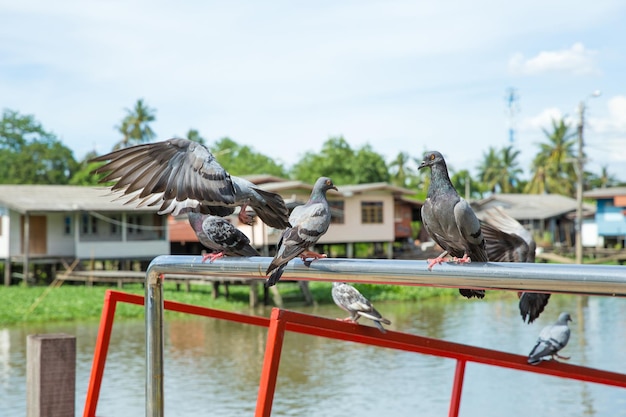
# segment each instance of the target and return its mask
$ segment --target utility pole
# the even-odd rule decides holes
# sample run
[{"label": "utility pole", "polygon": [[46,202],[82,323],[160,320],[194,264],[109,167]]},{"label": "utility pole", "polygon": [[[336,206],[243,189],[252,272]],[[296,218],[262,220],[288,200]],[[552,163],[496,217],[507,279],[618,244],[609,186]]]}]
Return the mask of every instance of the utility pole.
[{"label": "utility pole", "polygon": [[[578,110],[578,114],[579,118],[578,123],[578,133],[577,137],[578,153],[575,163],[575,167],[577,174],[577,190],[576,199],[577,203],[576,210],[575,237],[575,255],[577,264],[583,264],[583,258],[582,234],[583,214],[583,191],[584,171],[585,157],[583,151],[583,146],[584,114],[586,107],[585,100],[583,100],[579,103]],[[596,90],[588,97],[597,97],[601,95],[600,91]]]},{"label": "utility pole", "polygon": [[585,160],[583,152],[583,140],[584,118],[585,105],[584,101],[580,101],[578,108],[578,116],[579,114],[577,143],[578,147],[578,155],[575,162],[577,177],[577,192],[576,196],[577,204],[576,209],[575,232],[575,255],[577,264],[582,264],[583,258],[582,235],[582,229],[583,217],[582,213],[583,209],[583,197],[582,199],[583,189],[584,165]]}]

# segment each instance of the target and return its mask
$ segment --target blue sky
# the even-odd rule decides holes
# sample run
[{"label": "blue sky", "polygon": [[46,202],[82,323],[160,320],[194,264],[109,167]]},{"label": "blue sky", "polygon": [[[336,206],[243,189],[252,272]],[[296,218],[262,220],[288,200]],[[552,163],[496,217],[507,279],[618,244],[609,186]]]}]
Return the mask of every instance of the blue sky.
[{"label": "blue sky", "polygon": [[[139,97],[158,112],[153,128],[161,141],[196,128],[210,143],[226,135],[290,166],[307,151],[318,151],[329,136],[343,135],[354,149],[368,143],[389,161],[402,150],[418,158],[425,150],[440,150],[454,169],[475,169],[489,146],[508,146],[507,88],[515,88],[519,95],[514,119],[522,166],[527,171],[552,117],[565,115],[575,122],[579,102],[586,101],[585,149],[589,156],[588,169],[599,172],[601,165],[626,182],[626,2],[619,0],[596,0],[592,2],[533,0],[512,3],[498,0],[380,1],[324,1],[308,2],[274,1],[70,1],[0,0],[0,107],[33,115],[81,158],[90,150],[106,153],[121,138],[114,128]],[[597,99],[590,96],[597,89],[603,93]]]}]

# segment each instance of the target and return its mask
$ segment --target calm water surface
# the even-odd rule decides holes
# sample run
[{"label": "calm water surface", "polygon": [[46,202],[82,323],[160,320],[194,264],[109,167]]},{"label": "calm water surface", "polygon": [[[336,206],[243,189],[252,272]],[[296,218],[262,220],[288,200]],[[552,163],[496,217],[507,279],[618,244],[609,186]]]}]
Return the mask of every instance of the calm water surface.
[{"label": "calm water surface", "polygon": [[[452,360],[288,333],[285,340],[273,410],[273,416],[446,416],[455,364]],[[572,357],[571,363],[626,373],[626,300],[617,298],[565,296],[554,296],[536,324],[528,325],[521,323],[515,299],[431,301],[415,303],[378,303],[377,307],[392,321],[394,330],[526,355],[532,347],[541,328],[554,321],[561,311],[569,311],[573,318],[571,339],[563,354]],[[165,415],[170,416],[253,416],[266,339],[266,329],[208,319],[167,319],[165,330]],[[626,416],[626,390],[474,364],[467,364],[460,416]],[[77,416],[82,414],[98,327],[98,323],[69,323],[0,329],[0,417],[25,416],[25,347],[27,334],[63,332],[77,335]],[[145,416],[144,395],[145,338],[143,321],[121,321],[115,323],[97,412],[97,416]],[[332,318],[344,315],[336,306],[298,308],[303,312]]]}]

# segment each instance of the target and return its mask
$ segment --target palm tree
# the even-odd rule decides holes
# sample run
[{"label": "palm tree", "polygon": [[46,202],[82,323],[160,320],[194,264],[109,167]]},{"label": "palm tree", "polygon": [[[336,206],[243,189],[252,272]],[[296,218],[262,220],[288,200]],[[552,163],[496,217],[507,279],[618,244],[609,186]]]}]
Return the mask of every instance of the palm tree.
[{"label": "palm tree", "polygon": [[[575,194],[575,186],[577,178],[573,162],[575,157],[574,150],[574,146],[576,142],[575,136],[575,132],[570,132],[570,126],[562,118],[559,120],[552,120],[552,131],[542,129],[548,140],[547,143],[539,143],[540,149],[533,162],[532,169],[533,177],[526,187],[526,192],[549,192],[572,196]],[[543,185],[537,183],[543,181]]]},{"label": "palm tree", "polygon": [[522,172],[522,170],[519,166],[517,159],[520,153],[520,151],[513,148],[513,146],[508,146],[501,149],[500,154],[502,165],[500,168],[499,184],[503,193],[518,192],[519,176]]},{"label": "palm tree", "polygon": [[120,126],[116,127],[123,137],[121,141],[114,146],[114,150],[123,148],[137,144],[144,143],[151,141],[156,135],[148,124],[155,120],[155,110],[149,107],[144,103],[143,99],[138,99],[133,110],[126,109],[127,113]]},{"label": "palm tree", "polygon": [[483,153],[483,160],[477,168],[480,181],[481,181],[486,189],[495,192],[499,181],[499,173],[502,169],[502,161],[495,147],[489,147],[487,153]]},{"label": "palm tree", "polygon": [[393,184],[398,186],[405,187],[410,185],[410,183],[415,182],[415,178],[416,174],[415,170],[409,166],[410,161],[411,163],[411,158],[408,153],[404,152],[400,152],[396,157],[389,165],[391,169],[392,173],[391,178]]},{"label": "palm tree", "polygon": [[478,172],[480,180],[483,184],[484,188],[493,192],[499,191],[505,193],[518,192],[519,176],[522,172],[516,159],[519,155],[521,151],[513,149],[513,146],[504,147],[499,150],[493,147],[489,148],[488,152],[483,154],[483,160],[478,167]]}]

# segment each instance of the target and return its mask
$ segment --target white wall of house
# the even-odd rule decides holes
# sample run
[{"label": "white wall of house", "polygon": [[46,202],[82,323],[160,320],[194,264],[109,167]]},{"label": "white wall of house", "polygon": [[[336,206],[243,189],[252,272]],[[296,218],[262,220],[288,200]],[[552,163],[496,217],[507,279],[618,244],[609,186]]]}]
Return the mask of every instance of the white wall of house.
[{"label": "white wall of house", "polygon": [[72,221],[69,233],[66,233],[65,228],[65,220],[66,216],[73,217],[71,213],[49,213],[47,216],[47,255],[52,256],[58,256],[69,257],[73,256],[75,250],[73,228],[75,226]]},{"label": "white wall of house", "polygon": [[10,222],[9,211],[0,207],[0,258],[7,258],[9,254],[10,236]]},{"label": "white wall of house", "polygon": [[167,240],[162,240],[156,241],[152,240],[150,241],[124,242],[82,242],[77,248],[76,257],[83,259],[88,259],[143,258],[148,258],[155,257],[159,255],[170,255],[170,242]]},{"label": "white wall of house", "polygon": [[[344,198],[344,224],[332,223],[327,233],[319,239],[319,243],[364,242],[390,242],[394,241],[394,200],[392,195],[388,193],[370,193],[366,194],[359,194]],[[377,202],[379,201],[383,203],[383,223],[363,223],[361,213],[361,204],[364,202]]]}]

